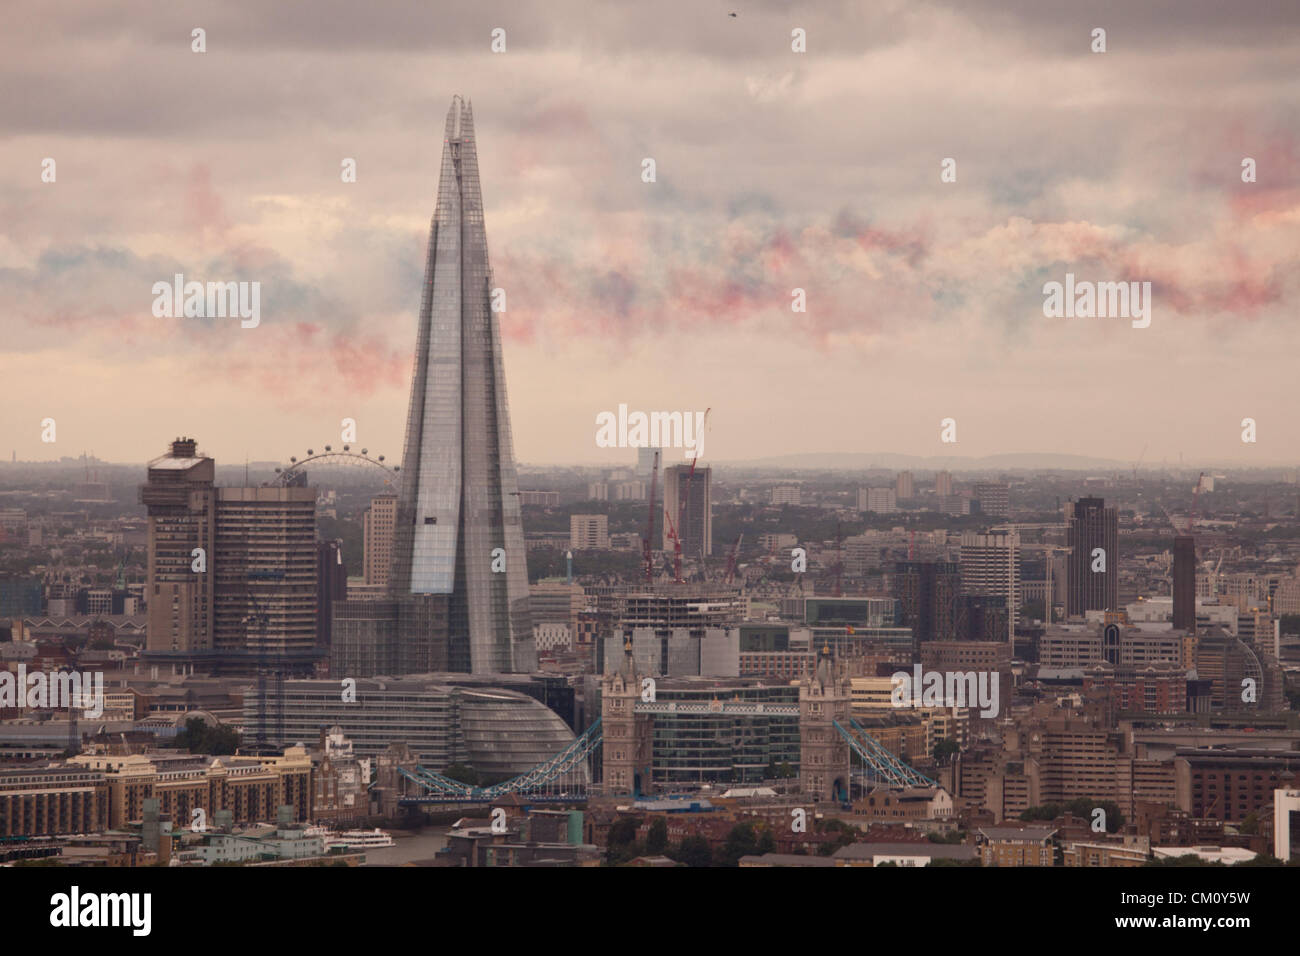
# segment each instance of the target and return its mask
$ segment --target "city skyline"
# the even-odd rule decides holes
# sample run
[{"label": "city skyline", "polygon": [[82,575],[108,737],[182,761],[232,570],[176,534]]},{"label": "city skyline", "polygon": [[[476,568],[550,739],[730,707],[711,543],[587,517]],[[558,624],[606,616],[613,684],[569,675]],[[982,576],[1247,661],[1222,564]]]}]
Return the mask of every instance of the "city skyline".
[{"label": "city skyline", "polygon": [[[302,0],[10,0],[0,44],[0,526],[0,867],[13,874],[18,929],[87,929],[181,943],[197,937],[196,890],[231,877],[276,887],[223,908],[257,934],[378,944],[410,899],[461,902],[456,870],[542,869],[557,891],[506,911],[532,937],[557,925],[565,870],[871,869],[877,907],[925,921],[939,903],[915,890],[928,868],[962,868],[960,910],[1022,937],[1174,929],[1234,934],[1277,918],[1278,880],[1300,865],[1300,421],[1293,397],[1300,311],[1300,0],[756,0],[734,5]],[[566,892],[579,937],[595,937]]]},{"label": "city skyline", "polygon": [[[196,433],[221,461],[282,459],[302,445],[329,442],[345,417],[357,420],[359,442],[397,454],[412,310],[418,303],[423,224],[409,197],[432,194],[433,136],[421,122],[453,90],[475,97],[495,149],[484,167],[497,270],[521,462],[623,462],[595,446],[596,414],[618,406],[711,410],[709,461],[842,450],[974,455],[1064,449],[1120,459],[1286,463],[1300,442],[1300,424],[1289,411],[1287,358],[1294,349],[1300,158],[1285,77],[1294,74],[1296,25],[1267,3],[1226,12],[1207,2],[1042,14],[1029,4],[1007,18],[941,3],[868,12],[840,4],[796,16],[762,4],[731,20],[680,7],[673,27],[644,11],[594,22],[487,4],[480,13],[403,9],[370,23],[345,5],[289,31],[272,11],[196,7],[210,37],[206,53],[191,52],[188,19],[123,23],[113,54],[96,53],[95,23],[37,40],[36,15],[21,8],[1,46],[10,85],[36,92],[0,107],[13,146],[0,160],[0,290],[9,304],[2,358],[13,376],[0,432],[22,460],[92,450],[114,461],[145,461],[159,453],[152,435]],[[1151,281],[1152,323],[1044,317],[1042,287],[1071,275],[1087,281]],[[261,322],[152,316],[152,285],[174,278],[261,282]],[[98,401],[44,387],[53,367]],[[781,381],[817,387],[753,388],[754,367]],[[1089,49],[1097,15],[1109,33],[1106,54]],[[507,29],[506,52],[491,52],[492,16]],[[956,418],[959,443],[940,446],[940,421]],[[101,96],[125,81],[130,112]],[[1258,444],[1242,444],[1240,421],[1258,421]],[[59,423],[54,448],[39,439],[45,417]],[[302,71],[321,78],[310,92],[286,80]],[[81,62],[73,87],[49,71]],[[1257,162],[1257,182],[1241,182],[1243,156]],[[807,53],[790,50],[793,28],[807,31]],[[616,78],[598,66],[602,56],[626,61]],[[791,312],[792,289],[806,291],[807,313]],[[57,180],[41,182],[43,158],[57,161]],[[656,182],[642,182],[643,159],[657,160]],[[945,158],[956,159],[956,182],[940,180]],[[435,35],[438,57],[410,40]],[[339,176],[345,160],[356,162],[355,183]],[[123,76],[119,56],[142,65]]]}]

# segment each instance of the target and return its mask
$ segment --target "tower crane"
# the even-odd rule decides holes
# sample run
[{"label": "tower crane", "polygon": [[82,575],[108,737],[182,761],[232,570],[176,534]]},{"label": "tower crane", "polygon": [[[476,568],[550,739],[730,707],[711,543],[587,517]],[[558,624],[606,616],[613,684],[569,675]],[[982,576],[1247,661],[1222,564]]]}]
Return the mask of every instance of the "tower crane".
[{"label": "tower crane", "polygon": [[838,597],[842,597],[842,591],[841,582],[843,567],[842,542],[842,529],[840,521],[837,520],[836,537],[836,563],[834,567],[835,574],[833,596]]},{"label": "tower crane", "polygon": [[647,583],[652,583],[654,574],[653,561],[653,539],[654,535],[657,481],[659,466],[659,451],[655,451],[653,456],[652,475],[649,497],[648,519],[646,533],[643,539],[643,558],[645,570],[645,578]]},{"label": "tower crane", "polygon": [[1189,533],[1195,525],[1199,498],[1202,488],[1205,474],[1203,471],[1199,474],[1193,497],[1188,529]]},{"label": "tower crane", "polygon": [[724,576],[724,581],[727,585],[733,583],[735,576],[738,552],[744,536],[742,531],[729,551],[726,564],[726,570]]},{"label": "tower crane", "polygon": [[668,527],[668,536],[674,545],[674,562],[673,566],[674,578],[674,583],[679,584],[683,583],[681,575],[681,558],[682,552],[680,539],[670,513],[665,506],[664,517]]}]

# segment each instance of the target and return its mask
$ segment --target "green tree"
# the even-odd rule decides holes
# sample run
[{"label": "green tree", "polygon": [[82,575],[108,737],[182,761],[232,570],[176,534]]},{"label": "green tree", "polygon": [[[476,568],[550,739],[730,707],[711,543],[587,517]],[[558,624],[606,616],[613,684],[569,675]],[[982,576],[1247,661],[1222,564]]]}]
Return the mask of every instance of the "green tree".
[{"label": "green tree", "polygon": [[739,859],[744,856],[754,854],[757,847],[757,835],[753,824],[746,822],[735,825],[727,836],[722,853],[721,865],[729,867],[738,866]]},{"label": "green tree", "polygon": [[932,754],[936,762],[942,764],[947,762],[954,755],[960,752],[960,747],[957,742],[949,738],[945,738],[936,742],[933,749]]},{"label": "green tree", "polygon": [[663,854],[668,844],[668,837],[666,821],[663,817],[656,817],[650,825],[646,842],[646,850],[648,854],[657,855]]},{"label": "green tree", "polygon": [[1022,619],[1045,620],[1046,615],[1045,602],[1041,600],[1033,600],[1023,603],[1020,609]]},{"label": "green tree", "polygon": [[612,865],[624,864],[640,854],[640,846],[635,842],[639,828],[639,819],[629,816],[625,816],[617,819],[611,826],[608,836],[606,855],[606,862]]},{"label": "green tree", "polygon": [[712,865],[712,847],[706,838],[697,834],[683,838],[674,851],[669,854],[672,859],[689,867],[708,867]]},{"label": "green tree", "polygon": [[185,728],[176,735],[175,746],[190,753],[219,756],[234,754],[238,748],[240,740],[238,732],[228,725],[222,724],[212,727],[200,718],[191,718],[186,721]]}]

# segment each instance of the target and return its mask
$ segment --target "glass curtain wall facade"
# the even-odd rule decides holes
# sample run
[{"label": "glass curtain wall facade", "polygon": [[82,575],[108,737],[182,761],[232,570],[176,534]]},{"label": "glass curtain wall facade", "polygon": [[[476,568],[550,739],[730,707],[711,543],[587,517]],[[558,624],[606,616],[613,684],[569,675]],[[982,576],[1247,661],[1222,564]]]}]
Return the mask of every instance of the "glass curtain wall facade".
[{"label": "glass curtain wall facade", "polygon": [[407,424],[390,585],[395,595],[447,595],[447,666],[452,670],[479,673],[535,671],[537,664],[532,632],[520,503],[505,387],[499,325],[492,307],[492,276],[488,257],[471,106],[454,96],[447,120],[437,203],[431,228]]}]

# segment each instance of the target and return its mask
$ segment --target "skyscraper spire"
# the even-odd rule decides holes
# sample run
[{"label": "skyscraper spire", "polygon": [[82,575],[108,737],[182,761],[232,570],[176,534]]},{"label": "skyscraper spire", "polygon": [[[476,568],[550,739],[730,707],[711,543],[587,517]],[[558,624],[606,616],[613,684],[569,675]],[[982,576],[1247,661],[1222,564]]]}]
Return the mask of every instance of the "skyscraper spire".
[{"label": "skyscraper spire", "polygon": [[430,234],[406,433],[391,585],[397,595],[448,594],[448,663],[451,669],[478,673],[531,671],[536,669],[517,478],[505,388],[499,324],[492,308],[492,276],[488,257],[472,113],[469,103],[456,95],[447,116],[439,188]]}]

